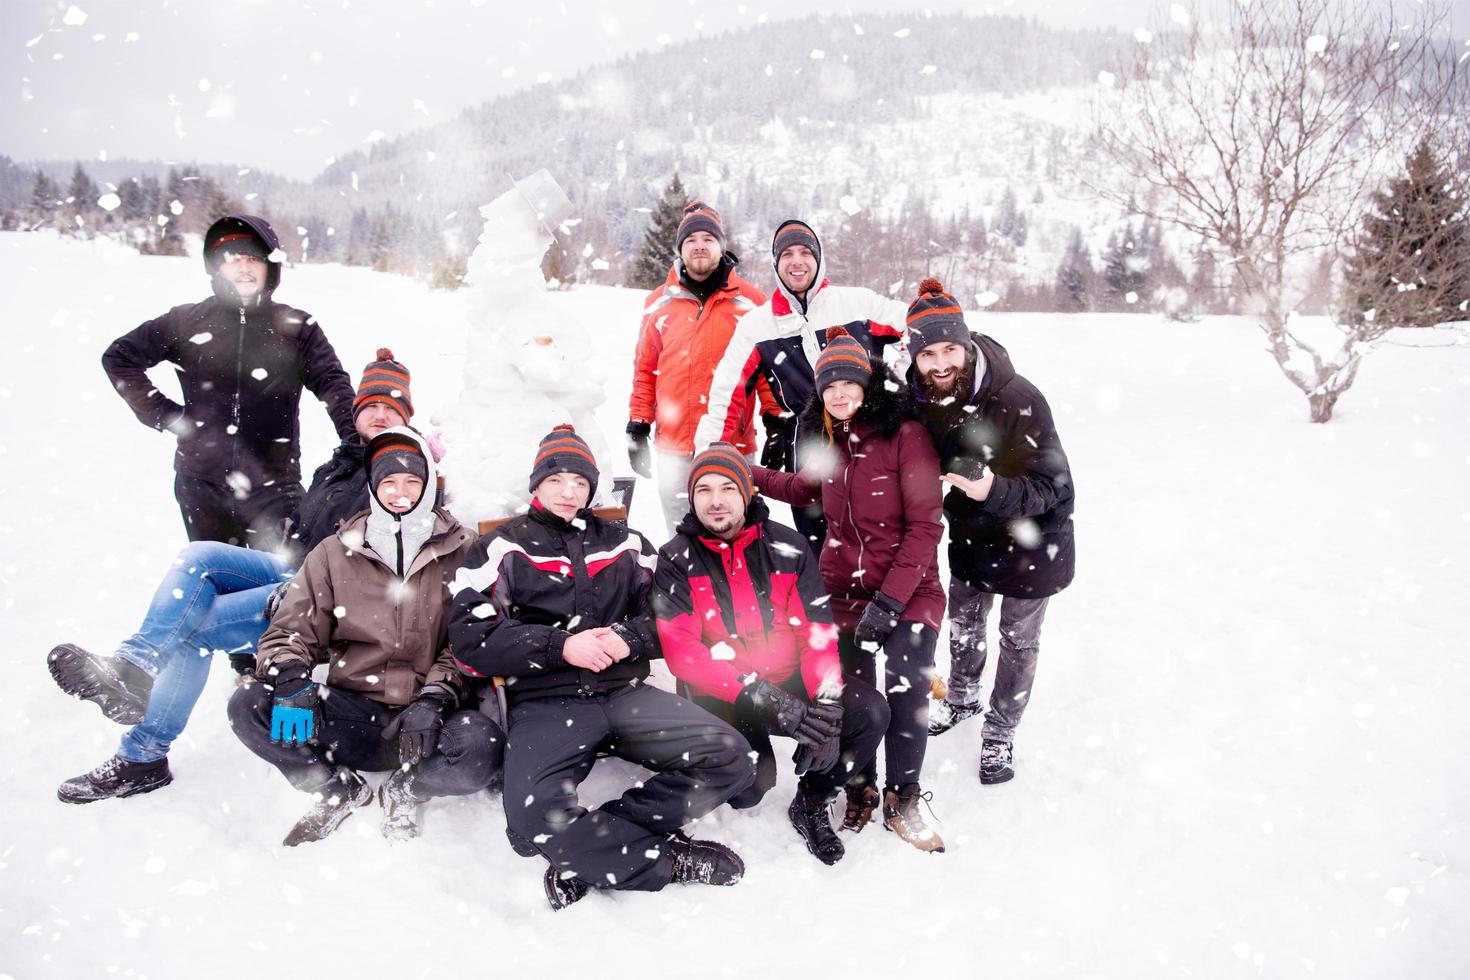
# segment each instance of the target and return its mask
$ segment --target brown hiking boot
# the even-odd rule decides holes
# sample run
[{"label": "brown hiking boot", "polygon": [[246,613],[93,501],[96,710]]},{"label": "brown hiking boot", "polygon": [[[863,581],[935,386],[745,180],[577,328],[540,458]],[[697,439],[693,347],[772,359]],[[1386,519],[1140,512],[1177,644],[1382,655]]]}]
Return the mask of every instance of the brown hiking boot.
[{"label": "brown hiking boot", "polygon": [[927,804],[932,797],[931,793],[923,793],[916,786],[910,794],[902,795],[891,789],[885,791],[883,797],[883,816],[886,829],[897,833],[901,839],[920,850],[931,853],[944,851],[944,843],[939,834],[927,826],[919,813],[918,806],[921,800]]},{"label": "brown hiking boot", "polygon": [[859,834],[866,825],[872,821],[874,813],[880,803],[880,795],[876,788],[871,785],[860,787],[848,787],[846,791],[846,810],[841,829]]}]

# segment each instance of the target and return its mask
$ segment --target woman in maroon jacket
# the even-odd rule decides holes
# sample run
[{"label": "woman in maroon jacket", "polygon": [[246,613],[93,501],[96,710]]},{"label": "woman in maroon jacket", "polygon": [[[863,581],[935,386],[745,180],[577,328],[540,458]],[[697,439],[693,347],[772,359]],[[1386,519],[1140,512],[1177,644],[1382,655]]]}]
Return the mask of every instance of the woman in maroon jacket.
[{"label": "woman in maroon jacket", "polygon": [[[936,566],[942,508],[939,460],[926,430],[916,419],[905,389],[841,327],[832,327],[815,368],[815,394],[798,421],[797,445],[802,466],[797,474],[754,468],[756,486],[767,496],[797,505],[821,502],[828,529],[818,564],[838,630],[842,667],[876,686],[876,653],[881,647],[886,655],[885,682],[892,717],[885,739],[886,786],[882,797],[884,824],[920,850],[943,851],[942,838],[924,824],[917,807],[924,795],[919,783],[927,739],[928,699],[938,632],[946,605]],[[849,783],[845,829],[861,831],[879,803],[875,761]]]}]

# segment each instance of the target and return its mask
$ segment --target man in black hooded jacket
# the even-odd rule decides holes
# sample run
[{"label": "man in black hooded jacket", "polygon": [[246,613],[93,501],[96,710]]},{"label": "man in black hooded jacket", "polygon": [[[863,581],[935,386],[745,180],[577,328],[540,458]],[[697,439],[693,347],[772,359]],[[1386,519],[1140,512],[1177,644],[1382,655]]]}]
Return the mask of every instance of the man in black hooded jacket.
[{"label": "man in black hooded jacket", "polygon": [[[102,355],[102,364],[117,391],[144,424],[177,435],[175,492],[191,542],[210,540],[258,548],[273,548],[281,543],[285,524],[302,495],[299,460],[299,401],[303,386],[325,403],[340,439],[354,439],[352,384],[316,319],[272,299],[281,277],[280,246],[272,227],[261,218],[234,214],[215,221],[204,237],[204,262],[215,294],[201,303],[180,305],[115,340]],[[147,379],[146,370],[166,360],[175,365],[183,393],[182,406],[164,395]]]},{"label": "man in black hooded jacket", "polygon": [[959,305],[937,279],[925,279],[907,317],[908,348],[914,360],[907,377],[922,419],[935,443],[948,491],[943,506],[949,529],[949,603],[951,670],[947,696],[930,711],[930,735],[940,734],[980,711],[981,678],[987,657],[986,621],[993,608],[999,612],[999,656],[989,707],[983,723],[979,781],[990,785],[1014,777],[1012,739],[1032,693],[1039,651],[1039,633],[1050,598],[1071,584],[1076,563],[1072,515],[1075,491],[1070,468],[1047,401],[1035,386],[1016,372],[1005,349],[989,337],[969,330]]}]

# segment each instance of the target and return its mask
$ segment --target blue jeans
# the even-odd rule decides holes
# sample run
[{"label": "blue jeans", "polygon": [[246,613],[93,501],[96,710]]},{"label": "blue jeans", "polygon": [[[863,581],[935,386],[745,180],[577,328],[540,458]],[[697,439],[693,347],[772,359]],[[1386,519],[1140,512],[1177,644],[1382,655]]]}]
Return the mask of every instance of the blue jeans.
[{"label": "blue jeans", "polygon": [[204,687],[214,651],[252,652],[266,625],[264,607],[272,588],[293,575],[285,562],[269,553],[213,542],[193,542],[181,551],[158,587],[139,631],[121,643],[115,654],[155,677],[143,722],[128,731],[121,740],[118,757],[131,762],[147,762],[165,757],[172,742],[182,731]]}]

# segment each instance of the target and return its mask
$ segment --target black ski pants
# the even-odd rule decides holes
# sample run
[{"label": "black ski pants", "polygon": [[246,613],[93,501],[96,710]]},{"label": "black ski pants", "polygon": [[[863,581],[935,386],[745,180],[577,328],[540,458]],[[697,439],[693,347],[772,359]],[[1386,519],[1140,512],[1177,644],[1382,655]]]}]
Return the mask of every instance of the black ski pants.
[{"label": "black ski pants", "polygon": [[[541,853],[559,870],[570,871],[590,886],[609,889],[657,891],[670,882],[673,868],[667,839],[683,825],[711,811],[748,785],[754,773],[745,742],[736,731],[683,698],[643,684],[630,684],[611,693],[582,697],[534,697],[512,703],[509,712],[504,794],[508,837],[519,854]],[[589,774],[601,750],[645,767],[657,773],[592,812],[578,804],[577,788]]]},{"label": "black ski pants", "polygon": [[[252,682],[236,689],[229,702],[228,713],[233,730],[249,750],[277,768],[297,789],[316,793],[330,782],[338,765],[371,773],[399,768],[397,740],[384,740],[380,734],[404,708],[388,706],[354,692],[328,687],[321,701],[322,725],[313,742],[303,746],[279,744],[270,740],[272,696],[263,684]],[[411,769],[414,794],[424,798],[470,794],[489,787],[501,773],[506,741],[496,722],[478,711],[460,710],[446,717],[435,746],[435,752]]]},{"label": "black ski pants", "polygon": [[[871,767],[878,746],[889,723],[889,708],[881,693],[856,675],[844,673],[843,705],[844,711],[837,764],[825,772],[807,772],[799,779],[799,791],[828,799],[855,774]],[[755,780],[749,788],[731,798],[730,805],[738,810],[753,807],[775,786],[776,766],[770,730],[761,718],[749,712],[739,703],[731,703],[707,696],[698,696],[696,702],[715,716],[729,722],[746,740],[757,757]],[[811,703],[799,672],[779,686]]]},{"label": "black ski pants", "polygon": [[240,498],[230,486],[179,474],[175,480],[175,493],[190,541],[213,541],[261,550],[274,550],[284,542],[287,524],[304,493],[300,483],[256,488]]},{"label": "black ski pants", "polygon": [[[929,698],[938,633],[927,626],[902,620],[884,644],[885,663],[883,686],[890,712],[884,743],[886,784],[878,784],[876,752],[849,785],[872,785],[903,790],[919,785],[928,741]],[[851,633],[839,633],[839,654],[844,671],[853,673],[869,684],[876,686],[876,654],[858,648]]]}]

